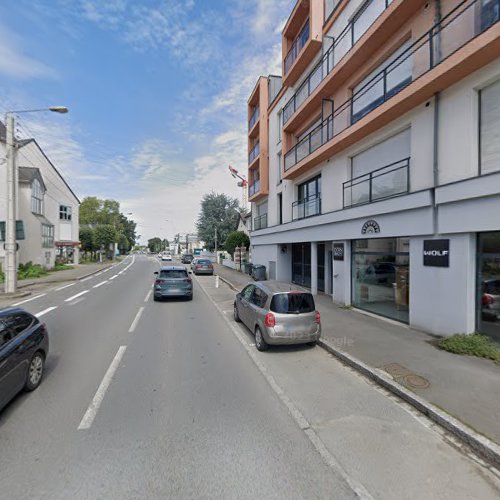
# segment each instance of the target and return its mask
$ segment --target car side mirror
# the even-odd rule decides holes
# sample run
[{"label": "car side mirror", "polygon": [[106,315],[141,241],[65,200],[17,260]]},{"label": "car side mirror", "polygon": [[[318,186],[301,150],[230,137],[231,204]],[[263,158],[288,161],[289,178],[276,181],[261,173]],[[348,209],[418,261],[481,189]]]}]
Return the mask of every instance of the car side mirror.
[{"label": "car side mirror", "polygon": [[240,300],[242,295],[240,294],[242,293],[238,293],[236,296],[236,298]]},{"label": "car side mirror", "polygon": [[157,275],[158,275],[158,272],[155,272],[152,274]]},{"label": "car side mirror", "polygon": [[188,274],[192,274],[192,271],[188,271]]}]

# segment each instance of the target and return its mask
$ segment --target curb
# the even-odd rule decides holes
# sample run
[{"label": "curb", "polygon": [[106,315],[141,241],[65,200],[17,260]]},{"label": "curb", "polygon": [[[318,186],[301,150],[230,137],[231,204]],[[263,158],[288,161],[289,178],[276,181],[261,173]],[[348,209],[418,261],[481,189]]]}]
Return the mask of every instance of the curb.
[{"label": "curb", "polygon": [[[478,433],[458,420],[412,392],[389,377],[347,353],[334,347],[324,339],[320,338],[317,342],[319,346],[343,362],[405,401],[466,444],[476,453],[495,467],[500,470],[500,446],[486,437]],[[220,276],[218,277],[233,290],[240,291],[228,280]]]},{"label": "curb", "polygon": [[316,344],[335,356],[343,362],[377,383],[410,404],[433,421],[458,438],[491,464],[498,469],[500,469],[500,446],[484,436],[478,433],[452,416],[446,413],[399,384],[389,377],[350,355],[334,347],[325,340],[320,338]]},{"label": "curb", "polygon": [[113,265],[109,265],[100,269],[87,274],[76,278],[76,281],[79,281],[88,277],[96,274],[112,267],[113,267]]}]

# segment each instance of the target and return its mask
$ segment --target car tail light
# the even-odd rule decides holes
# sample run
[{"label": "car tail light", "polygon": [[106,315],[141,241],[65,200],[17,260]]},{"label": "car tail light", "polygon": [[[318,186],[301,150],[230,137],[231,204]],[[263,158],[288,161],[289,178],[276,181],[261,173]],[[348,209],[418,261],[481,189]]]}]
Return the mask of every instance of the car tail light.
[{"label": "car tail light", "polygon": [[155,281],[155,285],[158,285],[164,283],[164,280],[162,279],[156,279]]},{"label": "car tail light", "polygon": [[188,283],[192,282],[192,279],[190,277],[184,279],[185,282],[190,282]]},{"label": "car tail light", "polygon": [[315,312],[315,323],[320,324],[321,322],[321,316],[319,311],[317,309]]},{"label": "car tail light", "polygon": [[492,296],[489,294],[484,293],[482,297],[482,304],[485,305],[489,305],[493,304],[494,300]]},{"label": "car tail light", "polygon": [[270,327],[274,328],[276,323],[275,317],[274,314],[270,313],[267,313],[265,317],[264,324],[266,327]]}]

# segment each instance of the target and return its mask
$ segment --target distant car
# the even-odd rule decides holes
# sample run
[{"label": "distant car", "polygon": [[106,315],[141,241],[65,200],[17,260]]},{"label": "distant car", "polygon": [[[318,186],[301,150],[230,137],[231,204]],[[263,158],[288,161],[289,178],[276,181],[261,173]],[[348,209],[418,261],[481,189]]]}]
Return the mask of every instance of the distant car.
[{"label": "distant car", "polygon": [[211,261],[208,259],[196,259],[192,267],[194,274],[197,275],[204,274],[209,275],[213,275],[214,271],[213,265]]},{"label": "distant car", "polygon": [[289,284],[275,281],[268,281],[248,284],[241,292],[237,294],[234,303],[234,320],[243,323],[255,336],[256,348],[260,351],[266,350],[269,345],[294,344],[308,343],[313,346],[321,336],[321,328],[320,313],[315,308],[314,298],[309,291]]},{"label": "distant car", "polygon": [[172,255],[167,253],[166,254],[162,254],[161,260],[163,261],[161,262],[172,262]]},{"label": "distant car", "polygon": [[0,409],[4,407],[20,390],[33,391],[40,385],[44,373],[45,363],[49,350],[49,343],[48,334],[45,324],[40,322],[37,318],[19,307],[0,310]]},{"label": "distant car", "polygon": [[186,264],[190,264],[194,258],[195,257],[191,254],[184,254],[181,259],[181,263]]},{"label": "distant car", "polygon": [[483,319],[493,321],[500,319],[500,279],[490,279],[483,281],[482,286],[483,290],[482,301],[482,311]]},{"label": "distant car", "polygon": [[191,277],[189,275],[190,273],[182,266],[172,266],[168,267],[162,267],[159,272],[155,272],[156,278],[154,284],[154,300],[156,301],[163,298],[174,297],[184,297],[191,301],[193,297],[193,286]]}]

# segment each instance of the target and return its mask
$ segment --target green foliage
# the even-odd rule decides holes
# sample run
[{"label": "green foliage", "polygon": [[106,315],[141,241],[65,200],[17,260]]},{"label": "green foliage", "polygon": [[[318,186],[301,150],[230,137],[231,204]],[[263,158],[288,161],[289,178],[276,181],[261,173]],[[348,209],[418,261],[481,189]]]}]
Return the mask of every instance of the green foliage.
[{"label": "green foliage", "polygon": [[231,254],[232,257],[234,257],[234,252],[236,247],[244,246],[248,249],[250,242],[248,235],[241,231],[232,231],[228,236],[224,244],[224,247],[227,252]]},{"label": "green foliage", "polygon": [[90,227],[81,227],[79,234],[79,239],[81,243],[81,248],[84,253],[90,252],[94,252],[98,250],[98,246],[95,240],[95,229]]},{"label": "green foliage", "polygon": [[453,353],[463,355],[468,355],[487,358],[500,363],[500,348],[496,346],[490,338],[481,334],[473,334],[469,335],[465,334],[458,334],[440,340],[438,344],[440,348]]},{"label": "green foliage", "polygon": [[48,274],[48,272],[45,268],[38,264],[34,264],[30,261],[24,264],[19,264],[18,268],[17,277],[20,280],[37,278]]},{"label": "green foliage", "polygon": [[148,248],[151,252],[156,253],[166,250],[169,248],[169,241],[166,239],[162,239],[158,237],[155,237],[148,240]]},{"label": "green foliage", "polygon": [[53,269],[51,269],[51,272],[61,271],[64,270],[73,269],[73,266],[68,265],[60,263],[56,263]]},{"label": "green foliage", "polygon": [[114,244],[117,236],[115,228],[109,224],[102,224],[104,225],[99,225],[95,227],[95,235],[94,233],[95,242],[99,248],[104,249],[109,249],[110,245]]},{"label": "green foliage", "polygon": [[215,232],[217,229],[217,239],[220,245],[227,239],[228,235],[236,229],[238,224],[239,214],[238,210],[239,204],[238,200],[230,197],[224,194],[219,194],[212,192],[208,194],[205,194],[202,200],[200,213],[196,224],[199,238],[206,242],[207,247],[212,251],[215,247]]}]

